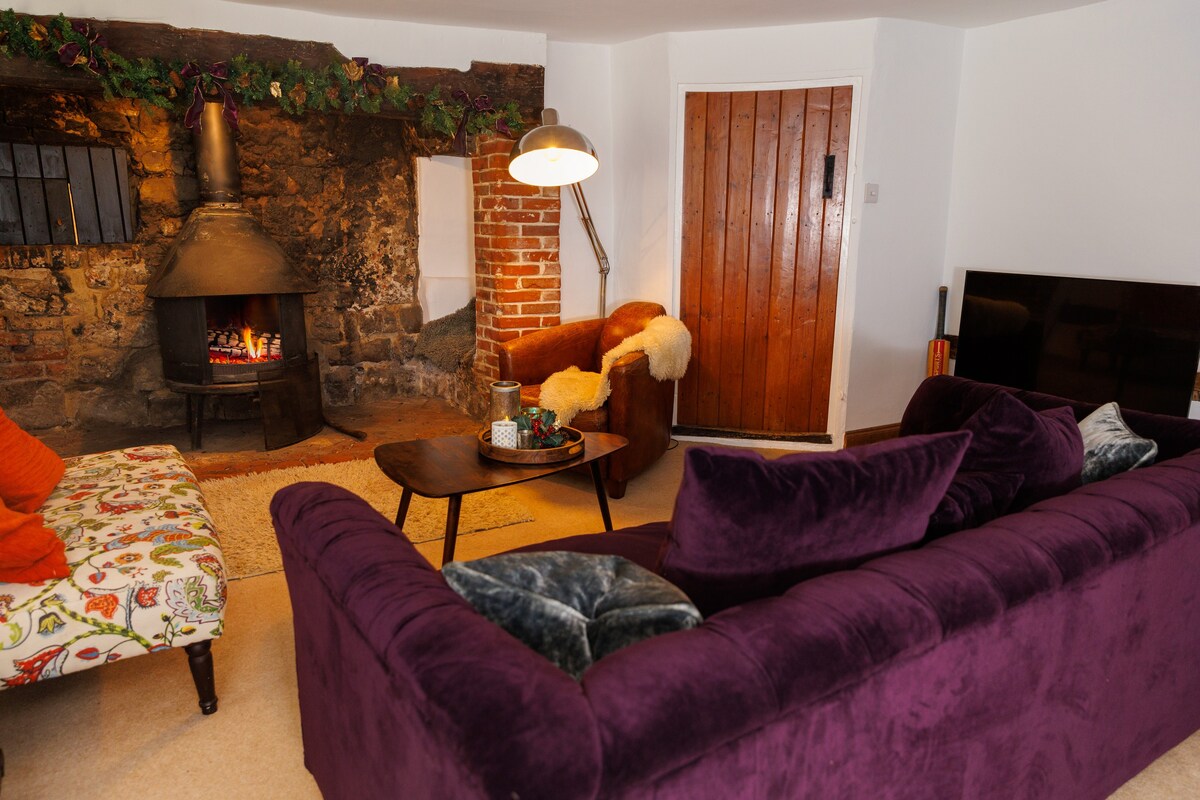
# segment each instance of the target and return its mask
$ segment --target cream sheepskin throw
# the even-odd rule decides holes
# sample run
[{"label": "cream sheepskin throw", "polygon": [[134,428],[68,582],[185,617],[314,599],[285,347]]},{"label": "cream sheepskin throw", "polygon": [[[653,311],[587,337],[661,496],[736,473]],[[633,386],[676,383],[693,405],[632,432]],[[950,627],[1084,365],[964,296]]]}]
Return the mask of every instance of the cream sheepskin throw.
[{"label": "cream sheepskin throw", "polygon": [[679,380],[684,376],[691,355],[691,335],[681,321],[668,316],[660,316],[650,320],[642,331],[629,337],[603,355],[601,373],[585,372],[574,366],[549,376],[542,385],[539,404],[555,412],[559,424],[568,425],[575,416],[582,411],[597,409],[605,403],[612,391],[608,375],[613,363],[626,354],[636,351],[644,351],[648,356],[650,374],[657,380]]}]

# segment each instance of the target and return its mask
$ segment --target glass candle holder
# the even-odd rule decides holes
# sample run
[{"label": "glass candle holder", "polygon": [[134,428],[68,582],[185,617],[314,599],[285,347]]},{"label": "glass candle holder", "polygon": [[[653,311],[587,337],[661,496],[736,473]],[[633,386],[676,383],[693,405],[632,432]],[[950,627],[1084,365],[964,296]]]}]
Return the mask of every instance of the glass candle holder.
[{"label": "glass candle holder", "polygon": [[495,381],[490,384],[490,397],[488,421],[505,420],[515,420],[520,412],[520,393],[521,383],[514,381]]},{"label": "glass candle holder", "polygon": [[512,420],[498,420],[491,423],[491,438],[493,446],[513,449],[517,449],[518,437],[517,423]]},{"label": "glass candle holder", "polygon": [[525,429],[527,430],[518,430],[517,435],[517,449],[533,449],[533,434],[532,430]]}]

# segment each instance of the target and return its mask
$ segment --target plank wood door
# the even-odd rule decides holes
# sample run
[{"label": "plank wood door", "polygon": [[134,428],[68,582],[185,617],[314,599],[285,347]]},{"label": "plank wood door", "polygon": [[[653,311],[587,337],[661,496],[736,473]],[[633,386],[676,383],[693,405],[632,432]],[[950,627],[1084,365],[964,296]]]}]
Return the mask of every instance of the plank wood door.
[{"label": "plank wood door", "polygon": [[677,420],[680,426],[734,432],[807,435],[827,433],[852,98],[851,86],[776,91],[687,93],[685,104],[681,269],[681,318],[693,335],[693,360],[680,386]]}]

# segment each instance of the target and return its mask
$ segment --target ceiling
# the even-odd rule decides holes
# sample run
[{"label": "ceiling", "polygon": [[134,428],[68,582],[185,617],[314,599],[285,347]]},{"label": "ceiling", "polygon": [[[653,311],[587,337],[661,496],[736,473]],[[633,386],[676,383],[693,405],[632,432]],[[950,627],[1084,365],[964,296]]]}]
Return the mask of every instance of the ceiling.
[{"label": "ceiling", "polygon": [[546,33],[551,40],[604,43],[622,42],[662,32],[751,27],[881,17],[898,18],[959,27],[974,27],[1091,4],[1100,0],[233,0],[252,5],[297,9],[344,16]]}]

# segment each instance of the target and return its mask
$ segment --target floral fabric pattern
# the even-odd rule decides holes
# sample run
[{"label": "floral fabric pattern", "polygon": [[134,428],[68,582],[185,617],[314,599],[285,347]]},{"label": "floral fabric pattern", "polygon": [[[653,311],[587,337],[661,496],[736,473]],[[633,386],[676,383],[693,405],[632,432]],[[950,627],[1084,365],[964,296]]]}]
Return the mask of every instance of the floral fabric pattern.
[{"label": "floral fabric pattern", "polygon": [[125,658],[220,637],[226,596],[226,577],[219,541],[196,480],[175,447],[160,445],[130,448],[66,459],[66,473],[39,513],[65,543],[70,576],[31,584],[0,583],[0,689],[43,680]]}]

